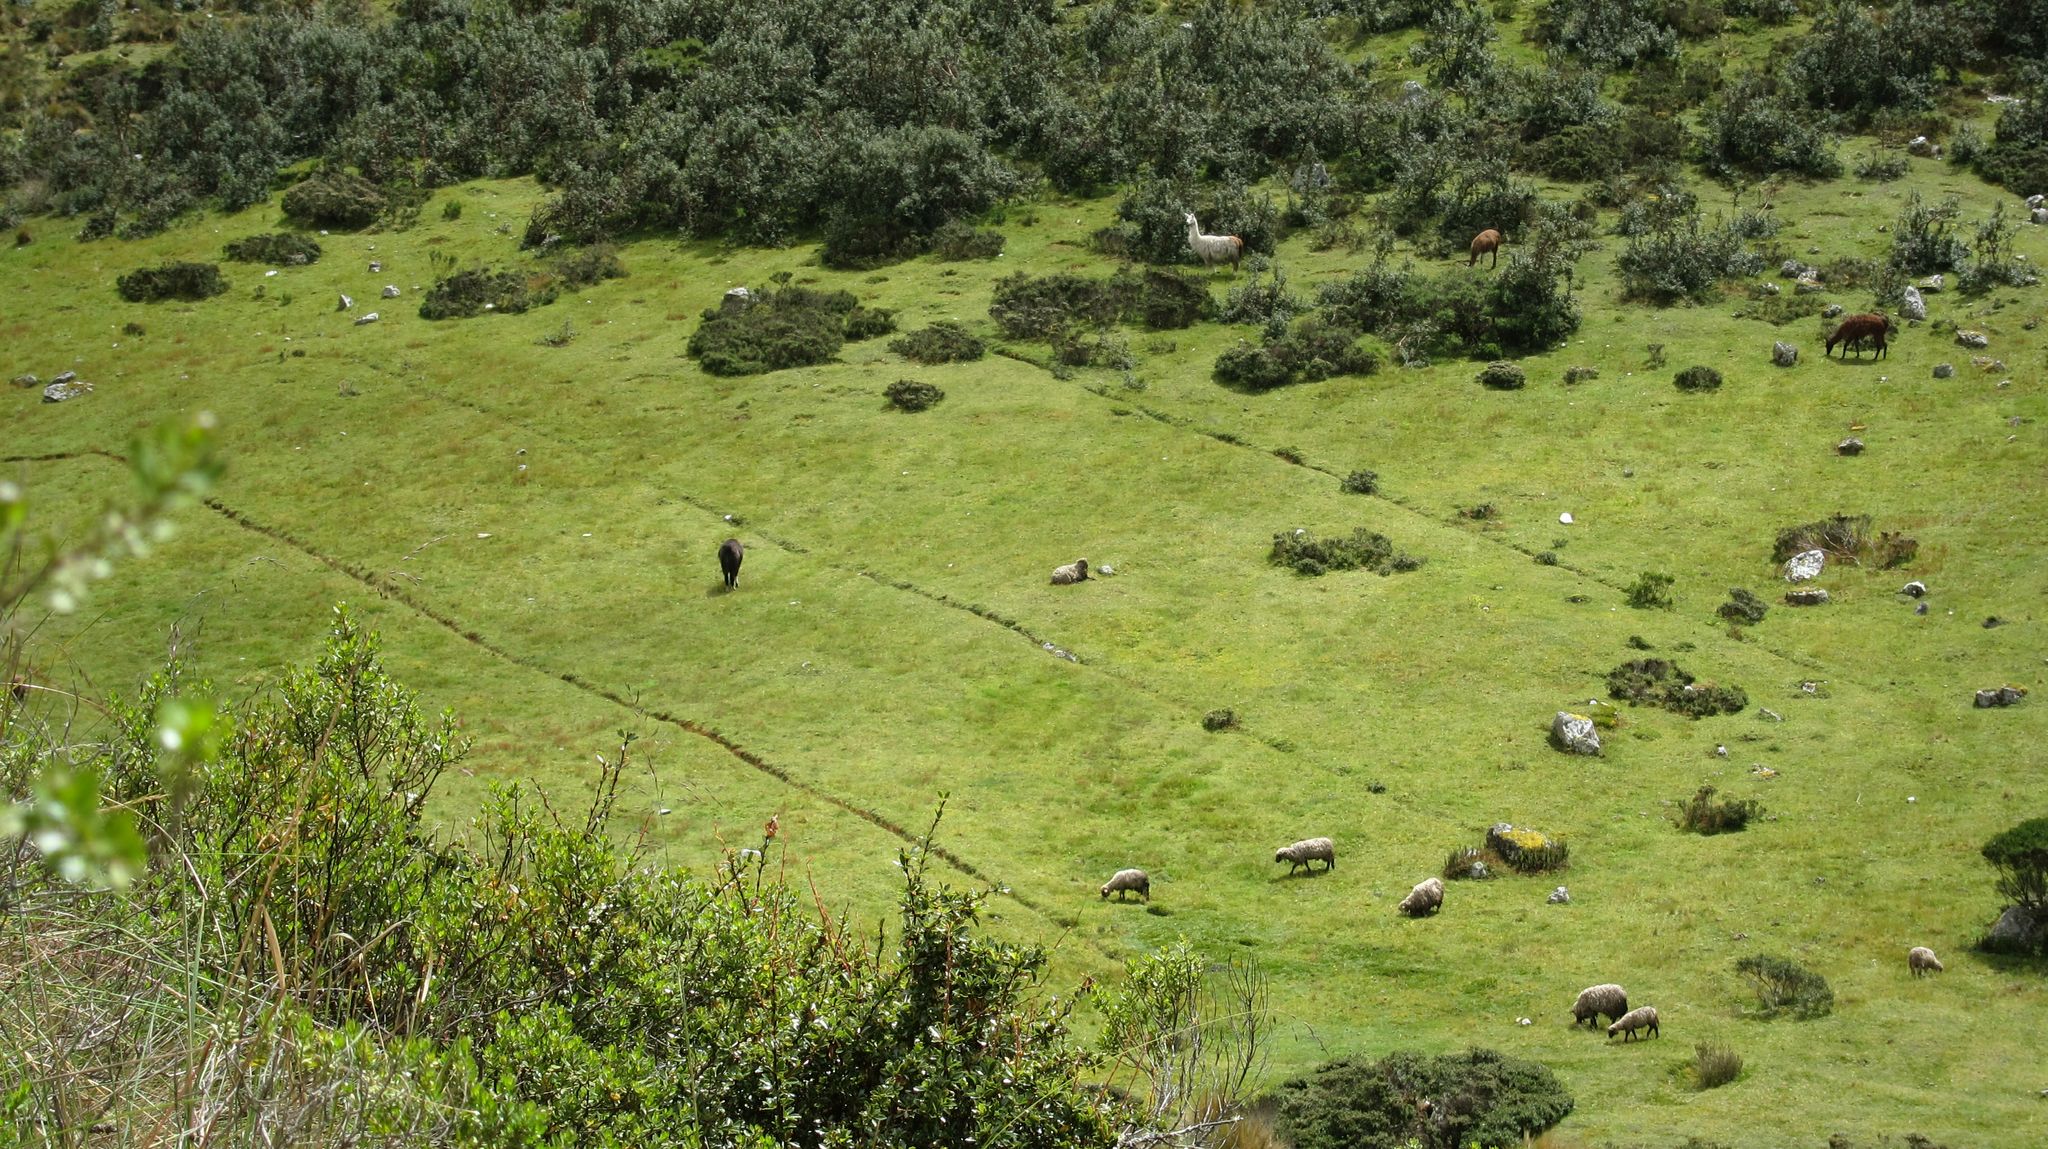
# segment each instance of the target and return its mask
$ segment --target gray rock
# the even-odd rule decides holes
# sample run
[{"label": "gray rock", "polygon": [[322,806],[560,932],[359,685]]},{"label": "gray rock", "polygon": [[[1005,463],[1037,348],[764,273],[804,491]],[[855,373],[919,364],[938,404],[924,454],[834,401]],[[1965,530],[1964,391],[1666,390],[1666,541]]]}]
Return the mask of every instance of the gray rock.
[{"label": "gray rock", "polygon": [[378,273],[382,271],[383,267],[381,261],[370,261],[368,267],[369,273]]},{"label": "gray rock", "polygon": [[1927,136],[1921,135],[1913,138],[1907,143],[1907,148],[1910,153],[1917,156],[1930,156],[1938,154],[1938,149]]},{"label": "gray rock", "polygon": [[2048,933],[2048,917],[2021,905],[2015,904],[2007,907],[1983,940],[1984,948],[1997,952],[2028,952],[2038,948]]},{"label": "gray rock", "polygon": [[1819,576],[1825,568],[1825,553],[1817,548],[1796,554],[1786,562],[1784,576],[1787,581],[1796,583],[1810,580]]},{"label": "gray rock", "polygon": [[1842,304],[1836,303],[1830,303],[1822,310],[1822,317],[1831,319],[1841,316],[1845,310]]},{"label": "gray rock", "polygon": [[78,378],[77,373],[71,370],[67,370],[60,373],[51,380],[51,384],[64,384],[72,382]]},{"label": "gray rock", "polygon": [[1933,377],[1939,379],[1951,378],[1955,373],[1954,365],[1947,363],[1939,363],[1932,370]]},{"label": "gray rock", "polygon": [[1802,588],[1786,592],[1785,601],[1788,605],[1802,606],[1824,605],[1830,602],[1830,595],[1824,588]]},{"label": "gray rock", "polygon": [[1814,269],[1795,259],[1787,259],[1781,264],[1780,273],[1784,276],[1797,279],[1813,274]]},{"label": "gray rock", "polygon": [[1915,614],[1923,616],[1929,613],[1929,605],[1925,602],[1920,602],[1915,609]]},{"label": "gray rock", "polygon": [[387,299],[399,297],[401,293],[399,288],[394,285],[387,285],[382,290],[382,297]]},{"label": "gray rock", "polygon": [[1759,720],[1763,721],[1778,722],[1783,722],[1784,720],[1781,714],[1769,708],[1759,708],[1757,716]]},{"label": "gray rock", "polygon": [[2041,194],[2036,194],[2026,198],[2026,206],[2030,209],[2041,207],[2048,204],[2048,197]]},{"label": "gray rock", "polygon": [[1904,585],[1899,592],[1911,598],[1921,598],[1927,595],[1928,589],[1922,580],[1913,580]]},{"label": "gray rock", "polygon": [[1564,905],[1570,904],[1570,896],[1566,886],[1558,886],[1547,896],[1547,904]]},{"label": "gray rock", "polygon": [[1556,748],[1567,753],[1586,755],[1600,755],[1601,745],[1593,720],[1586,716],[1560,710],[1555,716],[1551,730],[1551,741]]},{"label": "gray rock", "polygon": [[63,402],[83,394],[89,393],[94,389],[90,383],[74,378],[67,380],[54,381],[46,386],[43,391],[43,401],[50,403]]},{"label": "gray rock", "polygon": [[2008,685],[1995,688],[1975,691],[1974,704],[1975,708],[1996,708],[2009,707],[2021,701],[2028,693],[2025,688]]},{"label": "gray rock", "polygon": [[1983,349],[1988,347],[1988,336],[1981,332],[1970,330],[1959,330],[1956,335],[1956,340],[1959,345],[1972,349]]},{"label": "gray rock", "polygon": [[2030,218],[2031,222],[2037,225],[2048,225],[2048,208],[2037,207],[2030,210]]},{"label": "gray rock", "polygon": [[1809,276],[1798,279],[1794,284],[1795,294],[1814,294],[1825,290],[1824,284]]},{"label": "gray rock", "polygon": [[741,286],[727,290],[721,302],[721,312],[729,313],[743,311],[755,301],[753,294],[748,288]]},{"label": "gray rock", "polygon": [[1901,307],[1901,317],[1910,320],[1926,320],[1926,308],[1924,299],[1919,289],[1909,285],[1904,289]]},{"label": "gray rock", "polygon": [[338,305],[336,310],[340,312],[344,312],[352,310],[354,301],[350,296],[345,293],[340,293],[338,297]]},{"label": "gray rock", "polygon": [[1945,276],[1939,272],[1927,277],[1920,282],[1919,286],[1922,291],[1932,293],[1938,293],[1945,289]]},{"label": "gray rock", "polygon": [[1782,341],[1774,341],[1772,356],[1774,364],[1781,367],[1790,367],[1796,364],[1798,353],[1798,346]]},{"label": "gray rock", "polygon": [[358,318],[354,322],[355,325],[360,326],[377,322],[380,317],[378,313],[374,312],[370,312]]},{"label": "gray rock", "polygon": [[22,374],[12,380],[13,386],[24,388],[32,388],[41,384],[39,378],[32,374]]},{"label": "gray rock", "polygon": [[1854,456],[1859,455],[1865,450],[1865,445],[1860,438],[1852,436],[1838,443],[1836,449],[1838,454],[1846,456]]},{"label": "gray rock", "polygon": [[1757,285],[1757,289],[1762,295],[1775,296],[1779,294],[1781,289],[1777,283],[1767,281]]}]

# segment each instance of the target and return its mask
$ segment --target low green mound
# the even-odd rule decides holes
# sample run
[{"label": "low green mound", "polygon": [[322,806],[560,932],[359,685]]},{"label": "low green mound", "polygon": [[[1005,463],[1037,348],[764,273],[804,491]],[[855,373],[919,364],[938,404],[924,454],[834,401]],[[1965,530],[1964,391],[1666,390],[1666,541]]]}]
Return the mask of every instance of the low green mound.
[{"label": "low green mound", "polygon": [[150,268],[141,268],[117,279],[117,288],[122,298],[131,302],[153,302],[173,299],[191,301],[199,301],[226,293],[228,286],[216,264],[191,262],[173,262]]},{"label": "low green mound", "polygon": [[1277,1128],[1296,1149],[1462,1149],[1467,1146],[1515,1146],[1561,1122],[1574,1108],[1574,1098],[1546,1065],[1475,1047],[1462,1053],[1432,1055],[1398,1050],[1377,1061],[1342,1059],[1325,1064],[1306,1076],[1283,1082],[1278,1091]]}]

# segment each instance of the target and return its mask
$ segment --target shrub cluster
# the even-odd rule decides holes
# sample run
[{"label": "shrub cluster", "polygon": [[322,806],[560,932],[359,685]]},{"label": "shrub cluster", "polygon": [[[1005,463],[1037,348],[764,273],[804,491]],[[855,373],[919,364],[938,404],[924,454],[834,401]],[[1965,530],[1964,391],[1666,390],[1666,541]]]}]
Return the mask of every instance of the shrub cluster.
[{"label": "shrub cluster", "polygon": [[1815,1019],[1829,1014],[1835,1001],[1832,988],[1823,976],[1783,957],[1763,954],[1755,954],[1738,959],[1735,970],[1753,983],[1758,997],[1760,1015],[1767,1018],[1785,1014],[1800,1019]]},{"label": "shrub cluster", "polygon": [[1507,361],[1496,361],[1489,364],[1479,372],[1477,379],[1485,388],[1500,390],[1514,390],[1523,388],[1526,384],[1526,374],[1519,364]]},{"label": "shrub cluster", "polygon": [[352,229],[362,228],[376,221],[390,205],[388,196],[378,186],[358,175],[334,169],[327,169],[297,184],[286,192],[281,202],[284,215],[305,225]]},{"label": "shrub cluster", "polygon": [[1316,576],[1335,571],[1366,569],[1385,575],[1417,569],[1423,560],[1404,554],[1397,554],[1391,541],[1383,535],[1359,526],[1349,536],[1324,540],[1300,528],[1275,534],[1269,558],[1273,563],[1287,567],[1302,575]]},{"label": "shrub cluster", "polygon": [[1696,365],[1681,370],[1674,376],[1674,384],[1680,390],[1686,392],[1700,392],[1716,390],[1722,385],[1722,375],[1714,368],[1702,365]]},{"label": "shrub cluster", "polygon": [[1848,515],[1837,513],[1828,518],[1781,529],[1775,538],[1772,555],[1774,561],[1783,562],[1802,552],[1819,549],[1835,560],[1872,564],[1881,569],[1891,569],[1911,562],[1917,554],[1917,540],[1896,532],[1880,532],[1872,538],[1873,519],[1868,515]]},{"label": "shrub cluster", "polygon": [[1475,1047],[1461,1053],[1431,1055],[1398,1050],[1379,1060],[1341,1059],[1321,1066],[1306,1076],[1283,1082],[1277,1092],[1276,1128],[1294,1149],[1458,1149],[1470,1145],[1496,1146],[1521,1144],[1563,1120],[1573,1109],[1573,1099],[1547,1066]]},{"label": "shrub cluster", "polygon": [[1102,280],[1068,273],[1034,277],[1020,272],[996,282],[989,313],[1003,333],[1011,338],[1050,340],[1074,327],[1098,327],[1135,322],[1155,330],[1182,329],[1215,313],[1215,305],[1200,278],[1166,270],[1125,268]]},{"label": "shrub cluster", "polygon": [[980,358],[986,353],[986,344],[960,324],[950,320],[940,320],[925,328],[900,336],[888,345],[891,350],[915,362],[928,365],[972,361]]},{"label": "shrub cluster", "polygon": [[1201,723],[1204,730],[1210,732],[1219,732],[1235,728],[1239,723],[1239,718],[1232,708],[1217,708],[1204,713]]},{"label": "shrub cluster", "polygon": [[490,312],[517,314],[553,302],[558,295],[553,276],[524,274],[514,270],[477,268],[459,272],[436,281],[423,298],[418,312],[424,319],[467,318]]},{"label": "shrub cluster", "polygon": [[1227,385],[1260,391],[1295,383],[1317,381],[1341,375],[1372,375],[1381,367],[1378,354],[1360,344],[1357,330],[1311,315],[1274,337],[1271,333],[1257,346],[1242,342],[1219,356],[1213,370],[1216,378]]},{"label": "shrub cluster", "polygon": [[192,262],[173,262],[150,268],[141,268],[117,278],[117,288],[122,298],[130,302],[152,302],[170,299],[199,301],[222,294],[229,289],[217,264]]},{"label": "shrub cluster", "polygon": [[1707,784],[1701,787],[1692,798],[1683,800],[1679,804],[1676,822],[1680,830],[1706,835],[1742,831],[1750,821],[1761,815],[1763,808],[1757,799],[1716,798],[1716,788]]},{"label": "shrub cluster", "polygon": [[303,265],[316,262],[322,254],[321,246],[311,237],[296,233],[270,233],[255,235],[232,241],[225,246],[224,257],[231,261],[287,265]]},{"label": "shrub cluster", "polygon": [[1664,572],[1643,571],[1625,591],[1626,601],[1633,609],[1675,609],[1675,602],[1670,591],[1675,581],[1674,576]]},{"label": "shrub cluster", "polygon": [[1768,611],[1768,605],[1751,591],[1738,587],[1729,589],[1730,601],[1721,605],[1717,610],[1718,616],[1738,626],[1759,624]]},{"label": "shrub cluster", "polygon": [[1692,675],[1668,660],[1657,658],[1627,660],[1608,673],[1607,686],[1610,697],[1636,705],[1654,705],[1695,718],[1725,713],[1738,713],[1747,706],[1747,694],[1739,687],[1697,683]]},{"label": "shrub cluster", "polygon": [[627,273],[614,248],[607,244],[594,244],[554,260],[550,265],[551,274],[564,286],[572,290],[593,286],[606,280],[625,277]]},{"label": "shrub cluster", "polygon": [[1344,492],[1357,494],[1370,495],[1377,493],[1379,477],[1375,471],[1364,469],[1358,469],[1351,472],[1341,481],[1340,486]]},{"label": "shrub cluster", "polygon": [[889,385],[884,392],[885,397],[892,406],[906,412],[920,412],[928,409],[944,399],[945,394],[942,389],[931,383],[906,379],[901,379]]},{"label": "shrub cluster", "polygon": [[845,344],[849,321],[858,321],[859,303],[849,291],[823,292],[801,287],[785,287],[779,290],[759,290],[752,305],[730,310],[719,307],[705,310],[701,323],[687,344],[687,352],[710,374],[731,376],[755,374],[830,361]]}]

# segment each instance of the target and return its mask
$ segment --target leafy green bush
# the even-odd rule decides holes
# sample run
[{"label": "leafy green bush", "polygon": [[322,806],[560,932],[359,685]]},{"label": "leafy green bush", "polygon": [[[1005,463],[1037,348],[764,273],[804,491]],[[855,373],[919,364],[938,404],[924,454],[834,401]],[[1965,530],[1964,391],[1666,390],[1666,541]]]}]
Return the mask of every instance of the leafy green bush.
[{"label": "leafy green bush", "polygon": [[1738,1079],[1743,1066],[1743,1058],[1730,1046],[1718,1043],[1701,1043],[1696,1046],[1693,1070],[1695,1088],[1702,1091],[1719,1087]]},{"label": "leafy green bush", "polygon": [[1760,1016],[1767,1018],[1787,1014],[1799,1019],[1812,1019],[1825,1016],[1832,1011],[1834,997],[1831,987],[1823,976],[1788,959],[1772,955],[1758,954],[1738,959],[1735,970],[1753,983],[1758,996]]},{"label": "leafy green bush", "polygon": [[964,222],[955,220],[944,224],[933,233],[931,243],[932,249],[941,259],[954,261],[994,259],[1001,254],[1006,243],[1005,234],[992,229],[978,229]]},{"label": "leafy green bush", "polygon": [[150,268],[140,268],[117,279],[117,288],[122,298],[130,302],[152,302],[170,299],[199,301],[225,293],[229,289],[216,264],[191,262],[173,262]]},{"label": "leafy green bush", "polygon": [[1745,223],[1717,218],[1710,226],[1696,210],[1648,212],[1636,203],[1622,213],[1622,232],[1629,238],[1617,261],[1625,296],[1665,305],[1687,298],[1700,303],[1711,299],[1722,280],[1754,274],[1763,268],[1763,260],[1745,246]]},{"label": "leafy green bush", "polygon": [[891,350],[915,362],[928,365],[972,361],[980,358],[986,353],[986,344],[957,322],[942,319],[926,328],[900,336],[889,344]]},{"label": "leafy green bush", "polygon": [[1422,560],[1395,552],[1392,542],[1385,536],[1360,526],[1350,536],[1324,540],[1301,528],[1274,534],[1269,560],[1303,575],[1316,576],[1335,571],[1369,569],[1383,576],[1417,569]]},{"label": "leafy green bush", "polygon": [[1747,589],[1738,587],[1729,589],[1730,601],[1721,605],[1717,611],[1719,616],[1736,626],[1760,624],[1769,609],[1766,603]]},{"label": "leafy green bush", "polygon": [[316,262],[322,253],[320,245],[313,238],[295,233],[273,233],[255,235],[232,241],[225,246],[224,257],[232,261],[286,265],[302,265]]},{"label": "leafy green bush", "polygon": [[1591,65],[1606,71],[1662,59],[1676,59],[1679,53],[1678,36],[1666,13],[1679,7],[1654,0],[1548,0],[1538,12],[1535,27],[1538,38],[1586,60]]},{"label": "leafy green bush", "polygon": [[1834,152],[1833,133],[1825,116],[1814,114],[1793,99],[1793,93],[1775,74],[1758,71],[1743,76],[1710,103],[1701,118],[1703,160],[1711,172],[1722,173],[1740,170],[1764,174],[1784,169],[1815,178],[1830,178],[1840,173],[1841,165]]},{"label": "leafy green bush", "polygon": [[558,290],[551,276],[530,277],[513,270],[476,268],[456,273],[437,281],[424,296],[419,309],[421,317],[431,320],[472,317],[488,312],[516,314],[554,302]]},{"label": "leafy green bush", "polygon": [[1674,663],[1658,658],[1628,660],[1609,672],[1606,681],[1610,697],[1636,705],[1654,705],[1696,718],[1722,713],[1738,713],[1747,706],[1747,694],[1739,687],[1696,683],[1693,676]]},{"label": "leafy green bush", "polygon": [[1477,381],[1487,388],[1498,390],[1515,390],[1523,388],[1526,384],[1526,376],[1524,371],[1518,364],[1507,361],[1496,361],[1489,364],[1478,373]]},{"label": "leafy green bush", "polygon": [[1880,113],[1933,107],[1937,70],[1957,75],[1973,51],[1970,29],[1953,14],[1907,0],[1876,10],[1851,0],[1833,0],[1819,13],[1787,65],[1787,77],[1812,107],[1844,113],[1855,126],[1866,126]]},{"label": "leafy green bush", "polygon": [[1701,365],[1697,365],[1680,370],[1674,378],[1674,384],[1680,390],[1686,392],[1699,392],[1717,390],[1722,385],[1722,376],[1716,369]]},{"label": "leafy green bush", "polygon": [[2048,911],[2048,816],[2023,821],[1992,838],[1982,849],[1982,856],[1998,871],[1997,892],[2011,902],[2036,911]]},{"label": "leafy green bush", "polygon": [[1694,796],[1679,803],[1676,823],[1681,830],[1706,835],[1743,831],[1749,821],[1761,815],[1764,807],[1755,799],[1717,799],[1715,786],[1701,786]]},{"label": "leafy green bush", "polygon": [[1340,483],[1340,489],[1347,493],[1370,495],[1378,492],[1378,476],[1375,471],[1364,469],[1351,471]]},{"label": "leafy green bush", "polygon": [[1883,152],[1873,149],[1857,159],[1850,170],[1857,178],[1874,182],[1889,182],[1905,176],[1910,164],[1905,155]]},{"label": "leafy green bush", "polygon": [[1210,732],[1220,732],[1237,727],[1240,721],[1234,710],[1227,708],[1217,708],[1204,713],[1201,723],[1203,730]]},{"label": "leafy green bush", "polygon": [[847,320],[858,304],[851,292],[820,292],[800,287],[786,287],[778,291],[762,290],[751,305],[729,311],[719,308],[707,309],[686,350],[710,374],[731,376],[754,374],[826,362],[838,353],[845,340]]},{"label": "leafy green bush", "polygon": [[1085,337],[1070,331],[1055,337],[1052,346],[1055,362],[1070,367],[1092,366],[1128,370],[1136,366],[1136,359],[1123,336],[1114,332]]},{"label": "leafy green bush", "polygon": [[1670,592],[1675,579],[1667,573],[1645,571],[1625,590],[1626,600],[1631,607],[1639,609],[1675,609],[1675,604]]},{"label": "leafy green bush", "polygon": [[1462,1053],[1433,1055],[1398,1050],[1379,1060],[1339,1059],[1279,1086],[1276,1128],[1295,1149],[1463,1149],[1468,1145],[1499,1146],[1518,1145],[1558,1123],[1572,1111],[1573,1099],[1547,1066],[1476,1047]]},{"label": "leafy green bush", "polygon": [[1229,290],[1218,317],[1221,323],[1259,325],[1277,324],[1284,327],[1306,308],[1303,300],[1288,290],[1285,270],[1275,265],[1267,277],[1256,269],[1246,282]]},{"label": "leafy green bush", "polygon": [[574,290],[596,285],[606,280],[625,277],[627,273],[614,248],[606,244],[594,244],[554,260],[549,268],[564,287]]},{"label": "leafy green bush", "polygon": [[1923,275],[1953,270],[1969,256],[1967,241],[1953,232],[1960,217],[1960,201],[1952,196],[1935,205],[1926,204],[1916,190],[1907,194],[1904,206],[1893,225],[1890,266],[1908,275]]},{"label": "leafy green bush", "polygon": [[374,184],[360,176],[334,169],[327,169],[297,184],[285,193],[280,205],[285,215],[303,224],[351,229],[364,227],[376,221],[389,205],[389,198]]},{"label": "leafy green bush", "polygon": [[1341,375],[1372,375],[1381,366],[1378,355],[1358,343],[1358,332],[1312,315],[1293,326],[1277,339],[1269,337],[1259,347],[1242,343],[1219,356],[1213,371],[1219,382],[1252,390],[1266,390],[1294,383],[1318,381]]},{"label": "leafy green bush", "polygon": [[1021,189],[1022,181],[975,133],[927,122],[853,132],[839,139],[818,188],[824,221],[820,258],[829,267],[866,267],[916,254],[925,248],[938,228],[960,217],[980,214]]},{"label": "leafy green bush", "polygon": [[920,412],[928,409],[944,399],[945,395],[942,389],[935,385],[926,382],[903,379],[890,384],[884,391],[885,397],[891,405],[904,412]]}]

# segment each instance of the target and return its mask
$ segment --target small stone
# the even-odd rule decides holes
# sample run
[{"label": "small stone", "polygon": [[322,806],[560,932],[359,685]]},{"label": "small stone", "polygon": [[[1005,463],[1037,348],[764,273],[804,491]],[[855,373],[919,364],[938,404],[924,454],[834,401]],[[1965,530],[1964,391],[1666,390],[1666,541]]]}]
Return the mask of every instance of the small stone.
[{"label": "small stone", "polygon": [[1783,717],[1777,712],[1769,708],[1759,708],[1758,715],[1759,720],[1774,722],[1784,722]]},{"label": "small stone", "polygon": [[1988,347],[1988,336],[1982,332],[1970,330],[1958,330],[1956,334],[1956,342],[1963,347],[1974,349],[1983,349]]},{"label": "small stone", "polygon": [[1566,886],[1558,886],[1547,896],[1547,903],[1555,905],[1570,904],[1570,896]]},{"label": "small stone", "polygon": [[337,311],[344,312],[352,310],[354,301],[350,296],[345,293],[340,293],[338,299]]},{"label": "small stone", "polygon": [[1810,270],[1806,265],[1795,259],[1787,259],[1781,264],[1780,273],[1786,277],[1798,278],[1809,274]]},{"label": "small stone", "polygon": [[33,374],[22,374],[12,380],[13,386],[24,388],[32,388],[41,384],[39,378]]},{"label": "small stone", "polygon": [[1925,597],[1929,590],[1921,580],[1912,580],[1903,586],[1899,593],[1915,599]]},{"label": "small stone", "polygon": [[1728,750],[1724,743],[1716,746],[1714,753],[1716,757],[1725,758],[1728,756]]},{"label": "small stone", "polygon": [[1775,365],[1781,367],[1790,367],[1796,364],[1799,350],[1796,345],[1782,341],[1775,341],[1773,345],[1772,357]]},{"label": "small stone", "polygon": [[2025,202],[2027,207],[2031,209],[2041,207],[2048,204],[2048,195],[2036,194],[2026,198]]},{"label": "small stone", "polygon": [[2000,708],[2014,706],[2027,695],[2028,691],[2022,687],[2008,685],[1995,688],[1975,691],[1974,704],[1975,708]]},{"label": "small stone", "polygon": [[1802,606],[1814,606],[1827,604],[1830,600],[1829,593],[1823,588],[1802,588],[1786,592],[1784,601],[1789,605]]},{"label": "small stone", "polygon": [[1552,744],[1558,749],[1568,753],[1586,755],[1598,755],[1601,751],[1601,745],[1593,720],[1586,716],[1564,711],[1555,713],[1551,733]]},{"label": "small stone", "polygon": [[1863,441],[1859,438],[1852,436],[1838,443],[1836,449],[1838,454],[1846,456],[1855,456],[1861,454],[1865,448]]},{"label": "small stone", "polygon": [[1821,315],[1825,318],[1836,318],[1843,314],[1844,310],[1843,305],[1836,303],[1830,303],[1823,310]]},{"label": "small stone", "polygon": [[60,373],[50,381],[54,384],[65,384],[73,381],[77,379],[77,373],[71,370],[67,370]]},{"label": "small stone", "polygon": [[375,312],[370,312],[358,318],[354,321],[354,325],[361,326],[377,322],[380,318],[379,314]]},{"label": "small stone", "polygon": [[373,260],[369,262],[368,269],[370,273],[378,273],[382,271],[383,267],[382,262]]},{"label": "small stone", "polygon": [[1919,286],[1922,291],[1932,293],[1939,293],[1945,288],[1945,276],[1938,273],[1927,277],[1920,282]]},{"label": "small stone", "polygon": [[1929,605],[1925,602],[1921,602],[1916,606],[1914,614],[1923,616],[1929,613]]},{"label": "small stone", "polygon": [[387,299],[399,297],[401,293],[399,288],[394,285],[387,285],[382,290],[382,297]]},{"label": "small stone", "polygon": [[1818,549],[1798,553],[1786,562],[1784,576],[1787,581],[1796,583],[1810,580],[1819,576],[1825,568],[1825,553]]},{"label": "small stone", "polygon": [[1567,512],[1562,512],[1559,517],[1559,523],[1566,525],[1570,525],[1574,523],[1574,519],[1571,513]]},{"label": "small stone", "polygon": [[1774,296],[1780,294],[1780,286],[1774,282],[1767,282],[1758,285],[1757,289],[1762,295]]},{"label": "small stone", "polygon": [[1908,152],[1916,156],[1930,156],[1936,154],[1938,149],[1927,136],[1921,135],[1912,138],[1907,145]]},{"label": "small stone", "polygon": [[93,387],[90,383],[77,379],[73,373],[68,373],[44,387],[42,401],[50,403],[63,402],[92,391]]},{"label": "small stone", "polygon": [[749,289],[743,286],[738,286],[730,289],[725,293],[721,302],[721,311],[727,313],[742,311],[751,306],[754,301],[753,295]]},{"label": "small stone", "polygon": [[1825,290],[1824,284],[1809,276],[1798,279],[1794,285],[1795,294],[1814,294]]},{"label": "small stone", "polygon": [[1932,370],[1933,377],[1939,379],[1951,378],[1955,373],[1955,367],[1949,363],[1941,363],[1934,366]]}]

